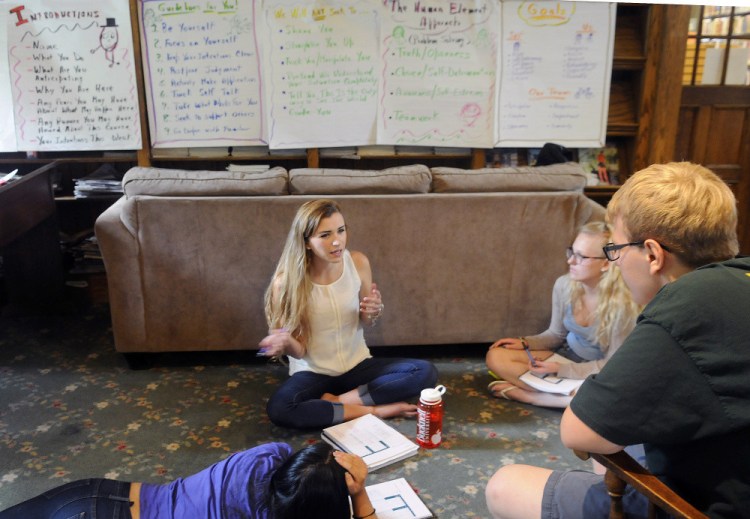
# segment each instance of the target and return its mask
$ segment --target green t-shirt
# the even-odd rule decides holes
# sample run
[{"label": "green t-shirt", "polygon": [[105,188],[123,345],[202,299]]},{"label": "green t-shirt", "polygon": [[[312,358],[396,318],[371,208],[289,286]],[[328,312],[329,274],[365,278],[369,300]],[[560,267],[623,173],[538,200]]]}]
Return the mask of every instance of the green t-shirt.
[{"label": "green t-shirt", "polygon": [[576,416],[605,439],[623,446],[644,443],[649,468],[689,502],[713,517],[746,517],[750,506],[750,258],[742,258],[702,267],[663,287],[639,318],[635,329],[601,372],[585,381],[570,405]]}]

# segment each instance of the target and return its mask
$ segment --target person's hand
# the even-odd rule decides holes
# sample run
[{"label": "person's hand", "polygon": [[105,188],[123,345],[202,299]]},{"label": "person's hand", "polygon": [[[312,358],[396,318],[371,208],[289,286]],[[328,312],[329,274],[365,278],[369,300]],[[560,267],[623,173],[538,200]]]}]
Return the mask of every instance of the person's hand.
[{"label": "person's hand", "polygon": [[535,373],[540,374],[555,374],[559,371],[560,367],[560,363],[557,362],[537,360],[536,361],[536,367],[532,366],[529,362],[529,370]]},{"label": "person's hand", "polygon": [[522,350],[523,348],[521,340],[518,338],[503,338],[498,340],[490,346],[489,350],[497,348],[504,348],[512,350]]},{"label": "person's hand", "polygon": [[292,339],[291,335],[288,330],[284,328],[271,330],[268,336],[261,340],[259,344],[260,348],[258,354],[263,356],[274,357],[280,356],[286,354],[289,345]]},{"label": "person's hand", "polygon": [[377,286],[374,282],[370,291],[370,295],[363,297],[359,304],[359,309],[361,316],[369,321],[370,326],[374,326],[380,316],[383,312],[384,305]]},{"label": "person's hand", "polygon": [[352,496],[358,495],[365,490],[365,482],[368,472],[367,466],[361,457],[340,451],[333,451],[334,458],[346,471],[345,478],[349,494]]},{"label": "person's hand", "polygon": [[369,295],[362,298],[360,302],[360,312],[361,312],[372,321],[377,319],[381,314],[384,307],[381,294],[377,287],[376,283],[373,282],[371,286],[371,290]]}]

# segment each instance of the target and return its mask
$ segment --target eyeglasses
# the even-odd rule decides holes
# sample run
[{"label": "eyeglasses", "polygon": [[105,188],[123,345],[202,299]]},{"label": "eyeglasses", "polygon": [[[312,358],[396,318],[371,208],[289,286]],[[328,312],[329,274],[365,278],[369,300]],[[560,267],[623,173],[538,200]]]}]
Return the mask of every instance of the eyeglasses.
[{"label": "eyeglasses", "polygon": [[632,242],[621,244],[615,244],[611,242],[607,243],[602,249],[605,255],[607,260],[611,262],[616,261],[620,256],[620,251],[624,248],[630,246],[642,246],[646,241],[638,241],[636,242]]},{"label": "eyeglasses", "polygon": [[574,257],[577,262],[583,262],[584,260],[595,259],[606,259],[605,257],[601,256],[594,257],[590,256],[585,256],[579,253],[574,251],[572,247],[568,247],[566,250],[566,256],[568,260]]},{"label": "eyeglasses", "polygon": [[[605,255],[607,260],[611,262],[616,261],[620,256],[620,250],[626,247],[631,246],[643,246],[646,240],[641,240],[643,241],[631,242],[623,244],[615,244],[611,242],[606,244],[602,249]],[[662,249],[668,252],[672,252],[670,248],[661,243],[659,243]]]}]

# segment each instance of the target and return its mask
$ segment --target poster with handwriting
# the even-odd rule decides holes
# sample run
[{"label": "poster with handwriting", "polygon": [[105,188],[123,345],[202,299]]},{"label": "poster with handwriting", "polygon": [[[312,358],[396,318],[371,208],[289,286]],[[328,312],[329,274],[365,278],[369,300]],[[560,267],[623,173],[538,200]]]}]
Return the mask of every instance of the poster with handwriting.
[{"label": "poster with handwriting", "polygon": [[553,142],[570,147],[594,147],[603,145],[606,132],[613,49],[616,4],[606,3],[544,1],[511,1],[503,2],[501,76],[497,115],[498,140],[495,147],[539,146],[545,142]]},{"label": "poster with handwriting", "polygon": [[[9,75],[8,56],[6,52],[0,52],[0,152],[8,152],[17,151],[17,147],[15,135],[15,128],[13,116],[13,107],[11,89]],[[0,10],[0,42],[7,42],[7,32],[5,15]],[[1,175],[4,170],[0,170]]]},{"label": "poster with handwriting", "polygon": [[374,144],[379,70],[377,1],[333,1],[311,2],[278,0],[265,3],[264,15],[269,43],[268,61],[265,68],[271,101],[269,112],[269,144],[271,148],[329,147]]},{"label": "poster with handwriting", "polygon": [[255,3],[251,0],[140,0],[139,9],[150,133],[153,147],[224,146],[264,144],[262,88],[255,20]]},{"label": "poster with handwriting", "polygon": [[80,1],[30,1],[13,4],[6,3],[8,56],[18,150],[28,151],[73,150],[141,149],[140,119],[128,3],[107,0],[95,3]]},{"label": "poster with handwriting", "polygon": [[500,3],[496,0],[466,0],[459,2],[446,2],[442,0],[384,0],[381,15],[382,74],[380,84],[378,115],[378,143],[396,145],[491,147],[494,141],[497,53]]}]

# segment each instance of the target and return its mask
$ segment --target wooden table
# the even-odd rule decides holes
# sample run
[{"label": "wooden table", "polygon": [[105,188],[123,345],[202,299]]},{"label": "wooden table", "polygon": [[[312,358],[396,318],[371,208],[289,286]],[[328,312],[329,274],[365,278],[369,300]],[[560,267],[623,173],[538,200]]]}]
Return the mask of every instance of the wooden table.
[{"label": "wooden table", "polygon": [[9,310],[53,310],[63,297],[64,276],[56,210],[50,175],[56,165],[52,163],[24,175],[20,178],[0,187],[0,254],[3,260],[3,279]]}]

